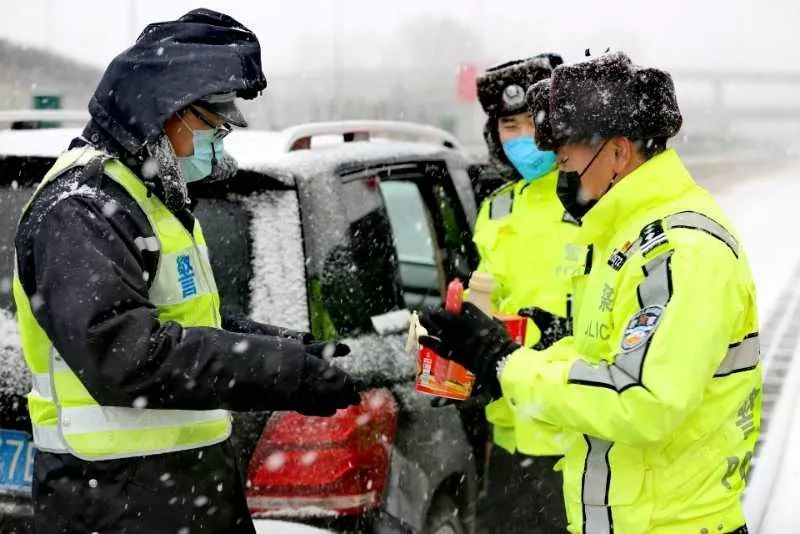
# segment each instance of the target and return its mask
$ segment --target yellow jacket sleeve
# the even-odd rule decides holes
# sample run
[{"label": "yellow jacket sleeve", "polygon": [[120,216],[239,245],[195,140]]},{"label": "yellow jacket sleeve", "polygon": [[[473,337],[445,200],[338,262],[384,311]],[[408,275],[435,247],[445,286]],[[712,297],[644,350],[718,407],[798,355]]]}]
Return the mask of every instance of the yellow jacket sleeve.
[{"label": "yellow jacket sleeve", "polygon": [[[709,245],[665,252],[656,257],[662,263],[646,277],[639,266],[626,272],[638,277],[626,286],[637,289],[621,295],[615,312],[630,317],[629,321],[616,321],[611,339],[620,340],[617,354],[583,354],[580,343],[564,340],[533,358],[530,349],[521,348],[508,357],[500,377],[503,392],[519,417],[537,420],[611,441],[635,445],[658,442],[673,432],[701,402],[705,388],[726,354],[734,326],[744,310],[734,261],[723,245]],[[663,292],[663,306],[651,306],[642,319],[642,294],[656,294]],[[633,321],[651,322],[649,327],[639,331],[630,328]]]},{"label": "yellow jacket sleeve", "polygon": [[[501,397],[488,405],[486,409],[487,420],[493,425],[493,440],[498,445],[512,453],[519,451],[525,454],[539,456],[564,455],[576,436],[574,432],[568,432],[564,428],[536,419],[521,417],[515,411],[506,397]],[[527,356],[533,358],[555,357],[571,352],[564,350],[558,351],[538,352],[529,350]],[[558,343],[567,344],[571,343],[573,338],[564,338]]]}]

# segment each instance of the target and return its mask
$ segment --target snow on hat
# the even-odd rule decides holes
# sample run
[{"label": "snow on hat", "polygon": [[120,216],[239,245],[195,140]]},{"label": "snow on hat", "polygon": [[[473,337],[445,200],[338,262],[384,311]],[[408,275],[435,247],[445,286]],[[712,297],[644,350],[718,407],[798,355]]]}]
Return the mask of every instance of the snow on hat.
[{"label": "snow on hat", "polygon": [[572,141],[586,141],[593,138],[606,139],[617,135],[636,140],[673,137],[680,130],[682,120],[671,76],[667,72],[653,68],[646,68],[635,65],[624,52],[614,52],[571,65],[562,65],[554,70],[551,80],[549,94],[549,119],[552,129],[552,143],[557,146]]},{"label": "snow on hat", "polygon": [[528,108],[533,116],[535,127],[535,141],[538,148],[542,150],[555,150],[555,145],[553,138],[552,126],[550,122],[550,90],[552,79],[548,78],[538,82],[530,87],[526,95],[526,100]]},{"label": "snow on hat", "polygon": [[554,54],[541,54],[530,58],[511,61],[491,67],[477,79],[477,90],[480,103],[486,114],[494,118],[511,115],[526,111],[525,100],[525,94],[529,87],[540,80],[549,77],[554,68],[563,63],[561,56]]}]

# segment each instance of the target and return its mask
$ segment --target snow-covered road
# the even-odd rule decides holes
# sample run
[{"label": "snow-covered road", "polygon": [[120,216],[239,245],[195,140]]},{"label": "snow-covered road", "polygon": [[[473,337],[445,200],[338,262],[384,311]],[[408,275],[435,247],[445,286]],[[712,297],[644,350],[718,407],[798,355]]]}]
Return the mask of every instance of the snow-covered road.
[{"label": "snow-covered road", "polygon": [[800,352],[798,345],[798,332],[800,328],[800,247],[797,242],[797,230],[800,226],[800,164],[790,168],[769,171],[760,176],[730,184],[716,195],[736,226],[750,261],[757,286],[760,312],[765,383],[764,414],[761,442],[754,461],[745,502],[749,526],[756,534],[775,534],[800,531],[800,515],[794,510],[800,491],[800,424],[797,418],[797,408],[800,401]]}]

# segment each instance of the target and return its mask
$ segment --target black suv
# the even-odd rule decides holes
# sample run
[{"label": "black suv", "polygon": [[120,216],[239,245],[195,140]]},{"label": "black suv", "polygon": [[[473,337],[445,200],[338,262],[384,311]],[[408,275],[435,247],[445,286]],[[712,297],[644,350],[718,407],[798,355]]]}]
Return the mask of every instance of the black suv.
[{"label": "black suv", "polygon": [[[346,531],[460,533],[473,531],[479,466],[458,411],[452,406],[432,408],[430,398],[414,391],[415,357],[404,351],[410,309],[440,306],[447,282],[456,276],[466,279],[477,261],[470,237],[476,207],[467,171],[470,161],[451,136],[426,126],[370,121],[308,125],[281,132],[238,132],[226,139],[226,149],[239,160],[241,169],[232,181],[197,185],[191,188],[197,217],[202,221],[225,313],[246,315],[260,321],[312,332],[319,339],[345,339],[354,353],[335,362],[371,386],[360,406],[342,410],[330,419],[307,417],[294,413],[234,414],[234,439],[247,472],[247,495],[254,517],[292,518]],[[13,325],[10,286],[16,218],[35,186],[77,130],[0,131],[0,439],[0,530],[16,516],[30,516],[29,491],[32,451],[24,394],[30,389]],[[409,136],[426,140],[404,141]]]}]

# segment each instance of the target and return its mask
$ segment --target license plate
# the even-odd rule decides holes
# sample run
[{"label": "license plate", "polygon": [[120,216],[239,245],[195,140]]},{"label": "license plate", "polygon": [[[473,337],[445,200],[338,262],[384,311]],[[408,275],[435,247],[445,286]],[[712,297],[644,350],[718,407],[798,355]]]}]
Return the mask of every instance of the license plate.
[{"label": "license plate", "polygon": [[0,493],[21,494],[30,494],[33,470],[34,445],[25,432],[0,429]]}]

